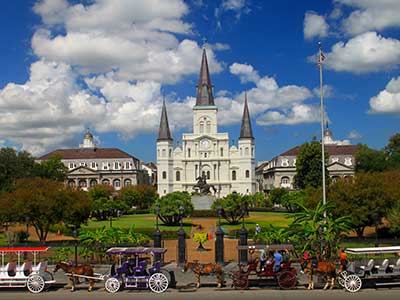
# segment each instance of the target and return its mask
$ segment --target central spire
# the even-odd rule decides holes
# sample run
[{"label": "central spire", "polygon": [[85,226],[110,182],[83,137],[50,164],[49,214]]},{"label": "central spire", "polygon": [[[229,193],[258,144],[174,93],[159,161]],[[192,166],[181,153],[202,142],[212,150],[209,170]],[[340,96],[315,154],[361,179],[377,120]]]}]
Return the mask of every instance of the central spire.
[{"label": "central spire", "polygon": [[245,99],[243,115],[242,120],[241,130],[239,139],[254,139],[254,138],[251,125],[251,121],[248,107],[247,94],[246,92],[245,95]]},{"label": "central spire", "polygon": [[213,88],[210,77],[205,47],[203,47],[203,50],[201,66],[200,70],[199,79],[197,87],[197,93],[196,106],[214,106]]}]

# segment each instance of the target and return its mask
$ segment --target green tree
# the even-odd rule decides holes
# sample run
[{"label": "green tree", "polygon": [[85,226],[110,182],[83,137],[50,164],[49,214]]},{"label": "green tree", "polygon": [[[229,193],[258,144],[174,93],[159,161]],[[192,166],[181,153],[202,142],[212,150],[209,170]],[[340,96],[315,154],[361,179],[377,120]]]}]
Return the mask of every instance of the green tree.
[{"label": "green tree", "polygon": [[[317,187],[322,186],[322,153],[321,146],[320,142],[314,140],[309,143],[305,143],[300,147],[296,162],[296,174],[294,178],[294,182],[296,187],[300,189],[303,189],[310,186],[313,187]],[[325,152],[325,167],[329,160],[329,156],[327,152]],[[327,168],[325,171],[326,178],[326,182],[330,182]]]},{"label": "green tree", "polygon": [[112,186],[108,185],[101,185],[96,185],[91,188],[88,193],[89,197],[91,200],[91,216],[99,220],[105,220],[112,216],[119,216],[118,212],[122,213],[130,208],[118,197],[114,198],[114,190]]},{"label": "green tree", "polygon": [[172,192],[158,199],[157,200],[154,205],[159,207],[160,211],[158,216],[162,222],[166,225],[176,225],[180,222],[181,218],[180,207],[182,206],[184,209],[184,216],[187,216],[191,214],[194,208],[192,203],[190,194],[186,192]]},{"label": "green tree", "polygon": [[243,196],[238,193],[234,192],[225,196],[227,197],[217,199],[212,205],[212,209],[216,210],[219,208],[221,208],[222,217],[227,220],[231,224],[238,224],[241,218],[246,214],[247,214],[247,210],[251,203],[251,198],[247,196]]},{"label": "green tree", "polygon": [[[0,199],[0,206],[4,205],[3,201],[10,204],[10,210],[13,212],[12,217],[14,222],[24,222],[28,216],[29,222],[35,229],[41,243],[45,243],[50,227],[61,222],[68,223],[72,222],[75,225],[85,221],[88,215],[87,213],[81,211],[82,207],[86,208],[90,206],[90,201],[83,192],[72,191],[62,183],[47,179],[33,178],[31,179],[21,179],[17,180],[13,191],[4,195]],[[0,215],[8,212],[0,211]],[[78,206],[75,202],[80,202]],[[73,210],[78,208],[78,212]]]},{"label": "green tree", "polygon": [[395,173],[385,172],[383,173],[358,173],[353,180],[341,180],[329,186],[328,193],[328,202],[332,202],[336,204],[335,215],[338,216],[346,214],[350,214],[354,229],[358,236],[362,237],[366,226],[378,226],[383,218],[386,217],[389,211],[393,206],[395,202],[397,190],[400,185],[400,179],[396,178]]},{"label": "green tree", "polygon": [[35,176],[42,178],[46,178],[62,182],[67,178],[67,175],[68,169],[61,160],[61,156],[55,156],[39,163],[35,163],[34,168],[34,169]]},{"label": "green tree", "polygon": [[299,191],[295,191],[289,192],[283,195],[281,201],[281,205],[286,208],[289,212],[293,212],[297,208],[297,204],[299,203],[304,204],[307,195],[305,190],[301,190]]},{"label": "green tree", "polygon": [[33,177],[34,159],[28,152],[24,151],[18,152],[12,148],[0,148],[0,194],[4,191],[8,191],[12,190],[16,179],[23,178]]},{"label": "green tree", "polygon": [[359,147],[355,154],[355,172],[381,172],[387,169],[387,158],[386,154],[382,151],[369,148],[367,145],[359,145]]},{"label": "green tree", "polygon": [[136,206],[139,209],[149,209],[155,202],[159,198],[155,187],[148,185],[138,185],[136,186],[129,186],[125,187],[119,191],[118,198],[120,199],[130,207]]},{"label": "green tree", "polygon": [[267,244],[283,244],[292,241],[292,239],[290,231],[286,228],[280,228],[276,227],[271,224],[268,224],[266,228],[256,235],[253,238],[256,243]]},{"label": "green tree", "polygon": [[388,144],[385,148],[384,150],[387,156],[388,162],[388,168],[391,169],[400,169],[400,133],[397,133],[391,137]]},{"label": "green tree", "polygon": [[269,193],[269,197],[270,201],[274,204],[282,205],[282,201],[283,197],[289,193],[289,192],[287,189],[283,188],[273,188]]}]

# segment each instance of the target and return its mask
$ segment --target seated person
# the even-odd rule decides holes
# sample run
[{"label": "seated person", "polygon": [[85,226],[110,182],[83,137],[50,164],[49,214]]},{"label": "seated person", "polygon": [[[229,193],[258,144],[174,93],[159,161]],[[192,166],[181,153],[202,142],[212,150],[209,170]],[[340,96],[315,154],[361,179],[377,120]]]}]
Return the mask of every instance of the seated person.
[{"label": "seated person", "polygon": [[274,258],[273,272],[275,272],[279,271],[282,260],[283,259],[281,253],[277,250],[275,250],[275,252],[273,256]]},{"label": "seated person", "polygon": [[259,252],[260,268],[261,272],[262,271],[264,270],[264,266],[267,262],[266,251],[263,249],[262,248]]},{"label": "seated person", "polygon": [[340,255],[339,259],[340,257],[340,263],[341,267],[340,268],[340,272],[346,271],[347,266],[348,262],[347,255],[344,251],[344,249],[341,249]]},{"label": "seated person", "polygon": [[290,254],[288,249],[286,249],[282,251],[282,263],[285,264],[289,264],[290,262]]}]

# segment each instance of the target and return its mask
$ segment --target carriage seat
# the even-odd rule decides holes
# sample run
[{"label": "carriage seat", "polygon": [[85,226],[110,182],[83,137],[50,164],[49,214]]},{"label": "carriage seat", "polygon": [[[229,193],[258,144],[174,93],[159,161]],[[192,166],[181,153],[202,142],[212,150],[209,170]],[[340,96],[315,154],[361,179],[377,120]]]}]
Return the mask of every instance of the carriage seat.
[{"label": "carriage seat", "polygon": [[382,274],[386,273],[389,263],[389,260],[388,259],[384,259],[384,260],[381,265],[375,266],[375,267],[377,270],[378,274]]},{"label": "carriage seat", "polygon": [[47,266],[48,262],[46,260],[42,260],[36,267],[32,267],[32,272],[41,273],[45,272],[47,270]]},{"label": "carriage seat", "polygon": [[370,259],[367,265],[368,266],[361,266],[360,269],[364,271],[363,272],[370,274],[374,266],[374,259]]},{"label": "carriage seat", "polygon": [[117,274],[121,274],[132,275],[129,267],[129,263],[127,261],[123,263],[121,267],[117,268],[117,271],[116,269]]},{"label": "carriage seat", "polygon": [[399,258],[396,263],[395,265],[391,265],[389,266],[391,269],[393,273],[400,273],[400,258]]},{"label": "carriage seat", "polygon": [[159,272],[161,266],[161,262],[160,261],[156,261],[153,265],[153,267],[152,265],[149,269],[150,276],[151,275],[155,273]]},{"label": "carriage seat", "polygon": [[10,277],[14,277],[16,274],[17,266],[16,261],[9,261],[5,267],[0,269],[1,272],[7,272],[8,276]]},{"label": "carriage seat", "polygon": [[29,275],[32,271],[32,262],[28,260],[27,260],[22,264],[23,265],[16,270],[19,272],[24,272],[22,273],[26,276],[30,276]]},{"label": "carriage seat", "polygon": [[133,268],[135,277],[136,276],[143,276],[148,275],[147,271],[146,270],[147,264],[146,260],[141,260],[137,266]]}]

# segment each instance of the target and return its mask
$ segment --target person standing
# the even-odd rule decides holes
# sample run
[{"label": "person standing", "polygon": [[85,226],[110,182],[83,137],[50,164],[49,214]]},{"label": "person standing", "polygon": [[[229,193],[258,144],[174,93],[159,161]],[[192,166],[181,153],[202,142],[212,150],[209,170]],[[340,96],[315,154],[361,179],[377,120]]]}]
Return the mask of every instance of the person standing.
[{"label": "person standing", "polygon": [[261,232],[261,228],[259,224],[256,224],[255,231],[255,235],[257,235]]},{"label": "person standing", "polygon": [[275,250],[274,257],[274,262],[273,271],[275,272],[279,271],[280,267],[280,265],[282,262],[282,257],[281,253],[277,250]]}]

